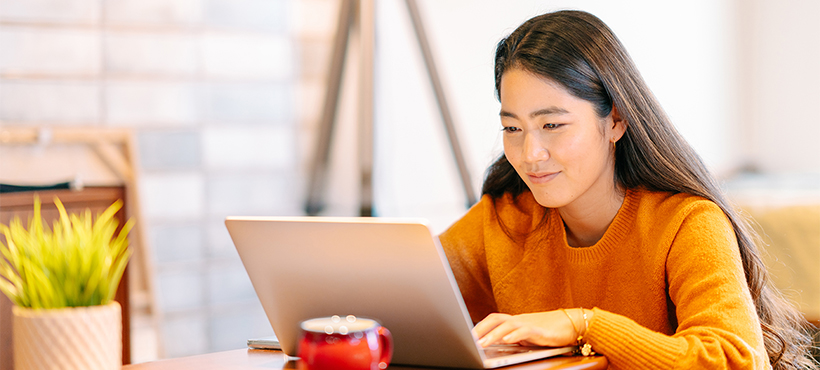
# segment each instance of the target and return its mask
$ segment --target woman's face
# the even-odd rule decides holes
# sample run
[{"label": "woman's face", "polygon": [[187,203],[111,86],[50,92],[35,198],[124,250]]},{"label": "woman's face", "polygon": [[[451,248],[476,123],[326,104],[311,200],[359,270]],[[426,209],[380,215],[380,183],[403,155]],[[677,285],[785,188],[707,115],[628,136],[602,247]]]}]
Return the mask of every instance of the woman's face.
[{"label": "woman's face", "polygon": [[575,97],[556,82],[514,67],[502,75],[499,93],[501,104],[500,116],[503,129],[504,151],[507,159],[527,185],[540,205],[551,208],[559,208],[574,204],[592,206],[611,197],[614,191],[614,152],[613,143],[622,136],[626,126],[619,119],[615,110],[606,117],[599,117],[593,105],[588,101]]}]

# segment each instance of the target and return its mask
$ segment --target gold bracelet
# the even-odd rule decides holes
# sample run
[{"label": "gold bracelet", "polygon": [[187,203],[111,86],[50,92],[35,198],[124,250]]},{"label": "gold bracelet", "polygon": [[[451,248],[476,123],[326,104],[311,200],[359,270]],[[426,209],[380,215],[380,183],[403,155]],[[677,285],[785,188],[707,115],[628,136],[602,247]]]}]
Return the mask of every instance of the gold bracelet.
[{"label": "gold bracelet", "polygon": [[[581,345],[580,351],[583,356],[588,356],[593,355],[596,353],[592,350],[592,346],[588,343],[583,343],[585,344]],[[579,336],[578,342],[580,346],[580,343],[583,338],[583,336],[587,334],[589,325],[586,311],[582,308],[581,308],[583,315],[584,322],[585,326],[583,335]]]},{"label": "gold bracelet", "polygon": [[565,309],[561,308],[562,312],[563,311],[570,321],[574,331],[575,335],[577,338],[577,343],[580,347],[581,343],[581,340],[582,336],[580,336],[577,328],[574,322],[574,321],[570,315]]}]

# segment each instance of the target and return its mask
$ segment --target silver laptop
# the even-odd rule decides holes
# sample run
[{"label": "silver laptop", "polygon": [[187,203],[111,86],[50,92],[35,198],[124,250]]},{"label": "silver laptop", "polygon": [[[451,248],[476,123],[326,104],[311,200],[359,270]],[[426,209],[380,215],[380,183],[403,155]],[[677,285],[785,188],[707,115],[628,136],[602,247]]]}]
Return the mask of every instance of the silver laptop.
[{"label": "silver laptop", "polygon": [[471,331],[473,325],[438,239],[431,232],[425,220],[414,219],[297,217],[228,217],[225,223],[261,303],[284,352],[296,356],[300,322],[309,318],[348,314],[375,319],[391,331],[394,341],[394,354],[391,363],[404,365],[470,368],[493,368],[572,352],[574,347],[551,348],[508,346],[498,346],[482,349]]}]

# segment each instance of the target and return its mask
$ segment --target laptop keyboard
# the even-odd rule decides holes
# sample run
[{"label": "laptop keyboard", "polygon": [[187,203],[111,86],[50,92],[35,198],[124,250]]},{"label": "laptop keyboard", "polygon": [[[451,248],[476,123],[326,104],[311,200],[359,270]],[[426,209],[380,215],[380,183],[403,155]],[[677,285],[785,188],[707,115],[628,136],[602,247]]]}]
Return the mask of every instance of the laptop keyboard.
[{"label": "laptop keyboard", "polygon": [[541,349],[545,349],[542,347],[535,347],[515,345],[493,345],[483,349],[486,358],[490,359],[502,356],[507,356],[513,354],[529,353],[530,352]]}]

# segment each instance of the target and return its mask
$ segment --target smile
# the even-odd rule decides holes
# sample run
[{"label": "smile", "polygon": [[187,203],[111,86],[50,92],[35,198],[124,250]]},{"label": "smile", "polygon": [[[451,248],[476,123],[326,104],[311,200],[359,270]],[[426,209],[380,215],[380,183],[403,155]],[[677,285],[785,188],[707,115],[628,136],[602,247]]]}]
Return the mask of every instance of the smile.
[{"label": "smile", "polygon": [[555,178],[560,172],[555,172],[551,173],[526,173],[531,183],[536,184],[543,184],[548,182]]}]

